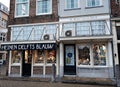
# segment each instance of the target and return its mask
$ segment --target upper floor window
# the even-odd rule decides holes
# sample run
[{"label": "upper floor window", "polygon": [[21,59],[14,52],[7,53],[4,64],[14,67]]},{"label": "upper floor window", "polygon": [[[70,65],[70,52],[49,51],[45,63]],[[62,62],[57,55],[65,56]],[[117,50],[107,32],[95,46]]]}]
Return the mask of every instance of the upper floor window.
[{"label": "upper floor window", "polygon": [[16,10],[15,15],[16,17],[27,16],[29,15],[29,0],[16,0]]},{"label": "upper floor window", "polygon": [[79,2],[78,1],[80,0],[66,0],[66,9],[74,9],[79,7]]},{"label": "upper floor window", "polygon": [[102,0],[87,0],[87,7],[92,7],[101,6],[102,4]]},{"label": "upper floor window", "polygon": [[52,0],[37,0],[36,9],[37,7],[36,13],[37,15],[50,14],[52,13]]},{"label": "upper floor window", "polygon": [[0,41],[6,41],[6,34],[4,33],[0,33]]}]

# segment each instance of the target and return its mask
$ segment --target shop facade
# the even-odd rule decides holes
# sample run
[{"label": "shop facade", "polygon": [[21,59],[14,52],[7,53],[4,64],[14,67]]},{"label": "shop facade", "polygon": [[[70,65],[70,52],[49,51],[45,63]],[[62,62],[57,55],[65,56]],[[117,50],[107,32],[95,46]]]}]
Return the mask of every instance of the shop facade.
[{"label": "shop facade", "polygon": [[110,27],[110,19],[109,21],[110,16],[108,15],[96,15],[94,16],[77,17],[61,18],[60,21],[61,25],[60,26],[60,31],[62,32],[60,35],[60,71],[60,76],[71,76],[80,77],[97,78],[112,78],[114,77],[113,62],[113,58],[112,53],[113,55],[112,48],[112,35]]},{"label": "shop facade", "polygon": [[[1,46],[2,50],[5,50],[9,52],[9,70],[8,72],[9,76],[18,77],[26,76],[37,77],[51,77],[52,73],[52,65],[55,64],[56,68],[56,75],[58,72],[58,51],[56,39],[57,35],[57,30],[58,24],[39,25],[39,24],[37,25],[33,25],[15,26],[11,26],[12,30],[11,31],[11,42],[7,43],[5,43],[2,45]],[[51,31],[47,29],[48,27],[53,29]]]}]

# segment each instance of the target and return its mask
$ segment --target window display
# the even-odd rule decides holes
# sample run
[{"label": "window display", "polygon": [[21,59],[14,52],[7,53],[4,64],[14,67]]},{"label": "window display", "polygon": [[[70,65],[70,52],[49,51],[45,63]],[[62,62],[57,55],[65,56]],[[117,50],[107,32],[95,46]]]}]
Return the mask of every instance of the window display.
[{"label": "window display", "polygon": [[105,44],[94,44],[93,47],[93,55],[94,61],[94,65],[106,65],[106,48]]},{"label": "window display", "polygon": [[37,50],[35,50],[34,59],[35,57],[35,63],[43,63],[44,56],[43,51]]},{"label": "window display", "polygon": [[78,65],[90,65],[90,52],[89,47],[85,46],[79,46],[78,53],[79,51],[78,56],[79,56]]},{"label": "window display", "polygon": [[56,54],[55,50],[43,50],[45,51],[41,50],[35,50],[34,54],[35,62],[36,63],[44,63],[44,61],[47,63],[56,63]]},{"label": "window display", "polygon": [[20,59],[22,58],[22,52],[20,51],[12,51],[12,63],[20,63]]}]

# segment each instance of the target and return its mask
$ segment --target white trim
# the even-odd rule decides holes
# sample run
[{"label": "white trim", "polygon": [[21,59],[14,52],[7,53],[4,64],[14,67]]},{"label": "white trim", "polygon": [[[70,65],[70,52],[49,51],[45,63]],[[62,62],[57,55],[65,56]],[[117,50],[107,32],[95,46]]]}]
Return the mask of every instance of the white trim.
[{"label": "white trim", "polygon": [[56,43],[56,41],[23,41],[19,42],[21,41],[17,42],[18,41],[14,42],[15,41],[11,42],[5,42],[1,43],[1,45],[4,44],[25,44],[30,43],[28,44],[32,43],[30,44],[35,43]]},{"label": "white trim", "polygon": [[17,4],[16,0],[15,1],[15,13],[14,14],[15,18],[24,17],[28,17],[29,16],[30,6],[30,0],[28,0],[28,14],[26,15],[18,15],[17,17],[16,13],[17,9],[16,10],[17,6],[16,8]]},{"label": "white trim", "polygon": [[60,37],[60,39],[58,40],[65,41],[71,41],[74,40],[72,41],[79,40],[85,40],[83,41],[88,40],[88,41],[91,40],[112,40],[113,36],[111,35],[107,35],[109,36],[90,36],[86,37],[88,36],[84,37]]},{"label": "white trim", "polygon": [[25,26],[29,26],[42,25],[49,25],[54,24],[58,24],[60,22],[47,22],[45,23],[35,23],[27,24],[23,24],[11,25],[7,26],[10,27],[17,27],[20,26],[18,27],[22,26],[21,27]]},{"label": "white trim", "polygon": [[72,22],[76,22],[83,21],[81,22],[86,21],[100,20],[109,20],[110,19],[110,15],[108,14],[103,14],[101,15],[93,15],[89,16],[75,17],[70,17],[60,18],[59,21],[61,23]]},{"label": "white trim", "polygon": [[39,1],[41,0],[36,0],[36,15],[47,15],[52,14],[52,0],[50,0],[50,12],[46,13],[39,13],[37,12],[38,8],[38,1]]}]

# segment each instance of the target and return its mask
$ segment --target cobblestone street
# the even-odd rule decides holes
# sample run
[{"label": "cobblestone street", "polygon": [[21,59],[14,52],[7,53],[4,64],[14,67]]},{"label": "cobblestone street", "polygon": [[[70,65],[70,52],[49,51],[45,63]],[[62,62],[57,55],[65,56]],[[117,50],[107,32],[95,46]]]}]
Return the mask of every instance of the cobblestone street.
[{"label": "cobblestone street", "polygon": [[115,87],[113,86],[105,86],[93,85],[89,85],[77,84],[63,83],[59,82],[55,83],[49,82],[38,82],[24,81],[19,81],[5,80],[0,80],[0,87]]}]

